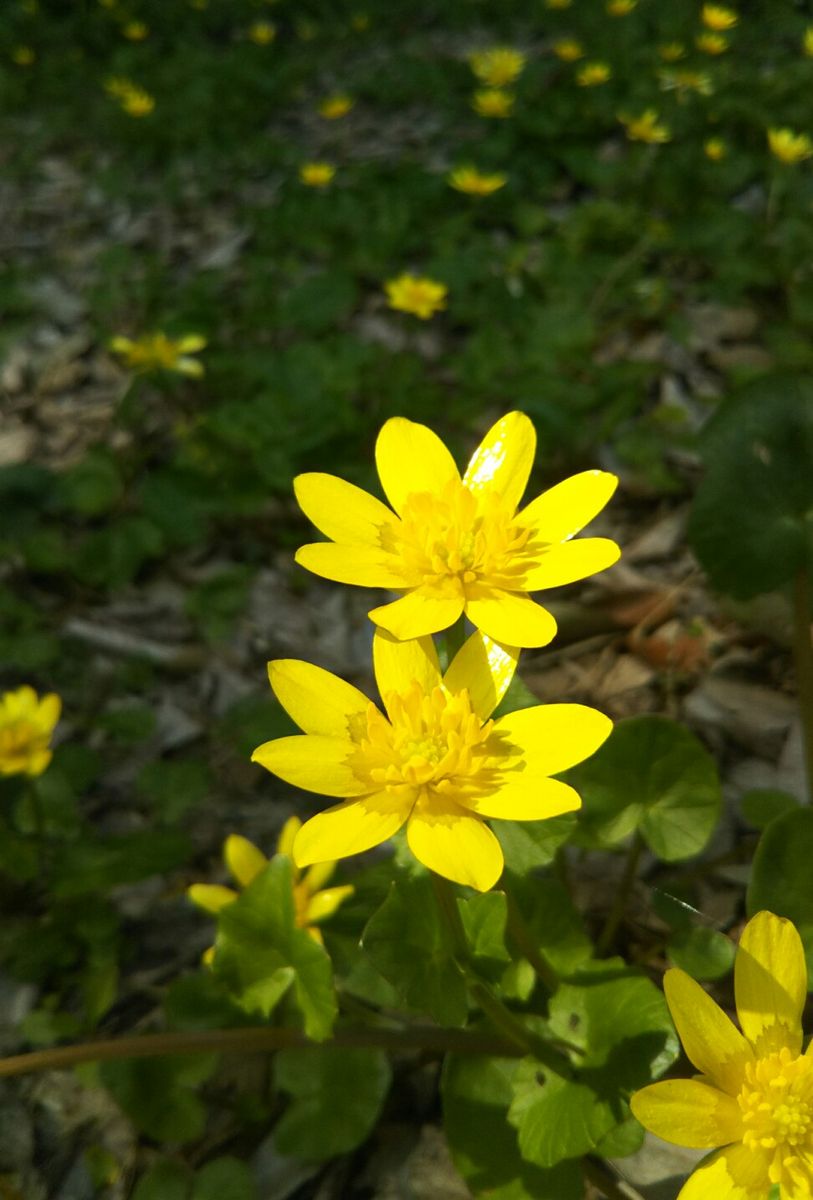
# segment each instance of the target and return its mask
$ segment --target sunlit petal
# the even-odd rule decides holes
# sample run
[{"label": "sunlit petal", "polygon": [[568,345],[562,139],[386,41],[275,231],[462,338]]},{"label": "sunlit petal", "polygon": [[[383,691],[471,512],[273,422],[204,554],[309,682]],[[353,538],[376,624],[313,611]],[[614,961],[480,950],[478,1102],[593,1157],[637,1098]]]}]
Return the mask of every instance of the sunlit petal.
[{"label": "sunlit petal", "polygon": [[795,926],[788,920],[763,910],[750,920],[742,933],[735,960],[735,992],[738,1017],[742,1030],[760,1057],[786,1046],[795,1056],[801,1052],[802,1038],[801,1016],[807,996],[807,973],[803,946]]},{"label": "sunlit petal", "polygon": [[456,654],[445,674],[443,682],[448,691],[456,693],[466,688],[470,696],[474,710],[482,720],[488,719],[506,692],[515,673],[519,652],[515,647],[500,645],[478,629],[464,644]]},{"label": "sunlit petal", "polygon": [[284,709],[305,733],[348,739],[351,719],[366,712],[370,701],[360,690],[330,672],[302,660],[282,659],[268,663],[269,680],[274,693]]},{"label": "sunlit petal", "polygon": [[382,793],[347,802],[328,809],[306,821],[296,838],[294,846],[294,860],[301,869],[314,863],[342,858],[365,851],[389,839],[399,830],[408,817],[413,798],[399,797],[397,801],[390,795]]},{"label": "sunlit petal", "polygon": [[568,478],[537,497],[526,506],[517,516],[518,523],[534,531],[539,540],[550,543],[557,543],[567,540],[587,525],[606,505],[616,488],[619,481],[615,475],[597,470],[589,470]]},{"label": "sunlit petal", "polygon": [[416,492],[439,493],[448,481],[460,478],[458,470],[448,449],[438,436],[427,427],[402,417],[394,417],[385,422],[378,436],[375,453],[379,476],[385,493],[396,512],[400,512],[407,497]]},{"label": "sunlit petal", "polygon": [[231,835],[227,838],[224,848],[224,858],[227,868],[232,876],[241,887],[246,887],[268,866],[268,860],[262,852],[247,839],[238,835]]},{"label": "sunlit petal", "polygon": [[270,741],[257,748],[251,758],[287,782],[302,789],[336,797],[361,795],[368,787],[356,777],[347,762],[354,750],[353,744],[347,739],[310,735],[296,735]]},{"label": "sunlit petal", "polygon": [[388,507],[369,493],[338,477],[322,473],[305,473],[294,478],[294,489],[298,503],[309,520],[326,536],[339,543],[380,546],[380,529],[398,520]]},{"label": "sunlit petal", "polygon": [[736,1095],[742,1083],[745,1065],[754,1060],[753,1052],[749,1044],[730,1019],[701,986],[680,969],[672,968],[664,975],[664,989],[671,1014],[688,1058],[711,1082],[730,1095]]},{"label": "sunlit petal", "polygon": [[560,781],[548,778],[532,770],[514,772],[506,771],[495,780],[495,791],[487,796],[461,797],[460,803],[481,817],[523,821],[546,819],[576,810],[581,807],[581,799],[575,789]]},{"label": "sunlit petal", "polygon": [[453,804],[443,805],[434,797],[429,803],[424,796],[415,806],[407,827],[408,844],[415,857],[431,870],[455,882],[483,891],[489,890],[499,879],[504,863],[502,852],[497,838],[481,819]]},{"label": "sunlit petal", "polygon": [[401,642],[384,629],[376,629],[373,640],[373,657],[376,680],[381,696],[385,699],[390,692],[405,693],[417,681],[422,691],[427,694],[440,685],[441,679],[437,650],[431,637],[422,637]]},{"label": "sunlit petal", "polygon": [[493,589],[489,592],[481,591],[476,598],[466,600],[465,611],[470,621],[498,643],[519,647],[540,647],[548,644],[556,634],[557,629],[556,622],[552,614],[525,595]]},{"label": "sunlit petal", "polygon": [[679,1193],[678,1200],[765,1200],[770,1192],[770,1180],[768,1176],[768,1160],[770,1152],[747,1149],[739,1143],[725,1148],[711,1156],[697,1167]]},{"label": "sunlit petal", "polygon": [[373,622],[401,640],[421,637],[445,629],[454,624],[463,611],[463,594],[449,596],[443,595],[428,587],[421,587],[408,593],[397,600],[372,610],[367,614]]},{"label": "sunlit petal", "polygon": [[542,555],[537,565],[526,572],[523,578],[523,585],[529,592],[565,585],[598,573],[617,562],[622,551],[614,541],[604,538],[585,538],[556,545]]},{"label": "sunlit petal", "polygon": [[657,1082],[636,1092],[630,1102],[633,1113],[645,1128],[667,1141],[692,1148],[712,1148],[722,1146],[741,1139],[743,1129],[742,1114],[735,1099],[704,1082],[680,1079]]},{"label": "sunlit petal", "polygon": [[536,446],[536,434],[533,424],[525,414],[518,412],[511,412],[496,422],[487,433],[470,460],[463,479],[466,486],[474,493],[491,492],[501,496],[510,510],[514,510],[519,503],[525,490],[533,463]]},{"label": "sunlit petal", "polygon": [[397,559],[374,546],[342,545],[331,542],[309,543],[297,549],[295,560],[299,565],[319,576],[337,582],[366,587],[399,588],[404,586],[404,576],[397,566]]},{"label": "sunlit petal", "polygon": [[612,721],[598,710],[578,704],[549,704],[518,710],[498,719],[494,726],[494,732],[521,751],[524,760],[535,773],[542,775],[553,775],[569,768],[592,755],[612,732]]},{"label": "sunlit petal", "polygon": [[293,843],[302,823],[298,816],[292,815],[285,823],[281,831],[278,839],[276,848],[278,853],[290,857],[292,856]]}]

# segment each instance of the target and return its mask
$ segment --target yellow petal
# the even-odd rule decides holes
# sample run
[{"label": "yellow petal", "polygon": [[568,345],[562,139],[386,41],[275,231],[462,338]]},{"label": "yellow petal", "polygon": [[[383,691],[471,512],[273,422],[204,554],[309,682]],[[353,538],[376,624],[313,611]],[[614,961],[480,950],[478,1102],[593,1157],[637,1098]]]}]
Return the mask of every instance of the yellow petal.
[{"label": "yellow petal", "polygon": [[560,781],[547,778],[530,770],[513,774],[509,771],[501,774],[495,783],[493,792],[486,797],[460,797],[460,803],[482,817],[512,820],[540,820],[577,810],[581,805],[581,799],[575,789]]},{"label": "yellow petal", "polygon": [[509,686],[514,675],[519,655],[518,648],[499,644],[477,629],[456,654],[445,674],[443,682],[448,691],[455,694],[465,689],[469,692],[473,709],[482,720],[487,720],[499,703]]},{"label": "yellow petal", "polygon": [[177,348],[179,352],[183,354],[194,353],[203,350],[207,344],[207,340],[204,336],[196,334],[189,334],[181,337],[177,342]]},{"label": "yellow petal", "polygon": [[536,446],[536,434],[533,424],[525,414],[520,412],[511,412],[496,422],[485,436],[470,460],[463,479],[464,484],[475,494],[490,492],[501,495],[512,512],[519,503],[525,490],[533,463]]},{"label": "yellow petal", "polygon": [[174,369],[179,373],[188,377],[198,379],[203,377],[205,373],[204,366],[198,361],[194,359],[181,356],[177,359],[174,365]]},{"label": "yellow petal", "polygon": [[664,976],[664,990],[672,1017],[688,1058],[711,1082],[730,1095],[736,1095],[741,1086],[745,1064],[753,1060],[753,1053],[748,1043],[729,1018],[699,984],[678,968],[671,968]]},{"label": "yellow petal", "polygon": [[406,585],[404,575],[397,567],[397,560],[374,546],[344,545],[327,542],[305,544],[295,553],[295,562],[313,573],[336,582],[366,587],[401,588]]},{"label": "yellow petal", "polygon": [[353,743],[346,739],[311,735],[295,735],[270,741],[256,748],[251,759],[296,787],[330,796],[343,797],[363,794],[370,787],[358,779],[347,763],[355,748]]},{"label": "yellow petal", "polygon": [[303,868],[314,863],[329,861],[360,853],[389,839],[398,831],[407,819],[412,803],[412,797],[395,799],[388,793],[382,793],[334,806],[308,820],[299,832],[294,845],[294,860],[298,867]]},{"label": "yellow petal", "polygon": [[517,516],[518,523],[533,530],[540,540],[550,543],[557,543],[567,540],[587,525],[606,505],[616,488],[618,480],[615,475],[597,470],[589,470],[568,478],[534,499]]},{"label": "yellow petal", "polygon": [[484,592],[476,598],[467,600],[465,606],[466,615],[473,624],[499,643],[524,648],[545,646],[552,640],[557,630],[555,619],[548,611],[524,595],[491,589],[488,593]]},{"label": "yellow petal", "polygon": [[430,588],[416,588],[397,600],[372,610],[367,614],[373,622],[400,640],[416,638],[443,630],[453,625],[463,611],[463,596],[442,596]]},{"label": "yellow petal", "polygon": [[332,475],[321,473],[305,473],[294,478],[294,491],[301,509],[312,523],[324,534],[336,542],[380,546],[380,531],[383,526],[393,524],[396,520],[394,514],[377,498],[352,484]]},{"label": "yellow petal", "polygon": [[770,1192],[771,1184],[768,1172],[768,1152],[749,1149],[739,1143],[725,1148],[711,1156],[697,1167],[679,1193],[678,1200],[766,1200]]},{"label": "yellow petal", "polygon": [[430,636],[400,642],[385,630],[376,629],[373,639],[373,658],[375,675],[380,694],[384,699],[390,692],[405,693],[416,680],[424,693],[431,693],[441,682],[440,668],[436,648]]},{"label": "yellow petal", "polygon": [[209,946],[204,952],[201,957],[201,963],[210,969],[214,961],[216,951],[214,946]]},{"label": "yellow petal", "polygon": [[447,447],[428,427],[396,416],[387,421],[378,435],[375,452],[377,468],[384,492],[395,510],[400,513],[409,494],[420,492],[439,493],[449,480],[459,480],[459,472]]},{"label": "yellow petal", "polygon": [[238,894],[232,889],[221,885],[193,884],[187,890],[187,895],[191,902],[208,913],[216,914],[224,907],[238,898]]},{"label": "yellow petal", "polygon": [[48,750],[38,750],[40,751],[29,752],[25,769],[25,773],[30,776],[38,776],[44,772],[50,763],[53,757],[52,751]]},{"label": "yellow petal", "polygon": [[353,717],[366,713],[371,701],[358,689],[331,673],[310,663],[299,660],[285,659],[272,661],[268,665],[269,680],[275,695],[285,710],[305,733],[344,738],[348,738],[350,723]]},{"label": "yellow petal", "polygon": [[659,1082],[637,1091],[630,1100],[632,1112],[644,1127],[665,1140],[679,1145],[696,1148],[711,1148],[723,1146],[741,1139],[743,1131],[742,1115],[737,1102],[734,1098],[699,1080],[678,1079]]},{"label": "yellow petal", "polygon": [[763,910],[750,920],[742,933],[735,959],[735,992],[738,1017],[743,1033],[753,1045],[759,1058],[787,1046],[795,1057],[801,1052],[802,1038],[801,1016],[807,996],[807,973],[804,953],[800,937],[792,922]]},{"label": "yellow petal", "polygon": [[586,578],[607,568],[620,559],[621,550],[614,541],[604,538],[585,538],[556,545],[542,554],[538,564],[523,575],[522,586],[530,592],[564,585]]},{"label": "yellow petal", "polygon": [[268,866],[268,860],[264,854],[246,838],[238,835],[230,835],[227,839],[224,846],[224,858],[227,868],[232,876],[241,887],[245,888]]},{"label": "yellow petal", "polygon": [[317,892],[311,899],[306,909],[305,918],[306,924],[315,923],[326,919],[335,913],[345,899],[353,893],[354,889],[352,885],[343,885]]},{"label": "yellow petal", "polygon": [[285,823],[280,833],[277,843],[277,853],[284,855],[288,857],[292,857],[292,853],[293,843],[298,832],[302,825],[300,818],[293,814]]},{"label": "yellow petal", "polygon": [[520,710],[508,714],[495,722],[494,731],[504,742],[516,747],[529,771],[543,776],[556,774],[584,760],[594,753],[612,732],[613,722],[598,710],[579,704],[548,704]]},{"label": "yellow petal", "polygon": [[326,883],[334,873],[337,865],[334,861],[318,863],[310,867],[305,874],[302,882],[302,886],[310,895],[314,895],[323,888]]},{"label": "yellow petal", "polygon": [[62,705],[60,697],[54,693],[49,693],[44,696],[39,704],[36,722],[39,728],[49,733],[54,729],[60,718]]},{"label": "yellow petal", "polygon": [[480,818],[451,803],[444,804],[435,797],[430,801],[423,796],[415,806],[407,827],[407,838],[410,849],[417,859],[432,871],[453,881],[484,892],[490,889],[498,880],[502,872],[504,860],[498,839]]}]

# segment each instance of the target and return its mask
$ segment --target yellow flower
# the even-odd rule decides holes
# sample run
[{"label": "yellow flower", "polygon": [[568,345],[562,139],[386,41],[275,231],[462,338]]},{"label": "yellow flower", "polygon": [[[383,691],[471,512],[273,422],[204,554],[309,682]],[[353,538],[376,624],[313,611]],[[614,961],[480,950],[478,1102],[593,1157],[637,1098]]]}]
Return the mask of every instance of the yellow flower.
[{"label": "yellow flower", "polygon": [[[330,917],[354,890],[352,885],[324,888],[337,866],[334,860],[312,868],[304,874],[294,867],[293,888],[296,925],[306,931],[313,939],[322,944],[323,940],[318,924]],[[257,847],[247,839],[238,835],[230,835],[224,845],[224,860],[228,871],[241,890],[247,887],[268,867],[268,860]],[[187,889],[187,896],[198,907],[214,915],[238,898],[239,891],[223,885],[195,884]],[[277,844],[277,852],[290,857],[294,840],[302,824],[298,817],[292,816],[284,826]],[[204,955],[204,961],[208,966],[214,958],[215,948],[211,947]]]},{"label": "yellow flower", "polygon": [[477,90],[472,97],[472,106],[477,114],[481,116],[500,119],[509,117],[513,111],[514,94],[495,88]]},{"label": "yellow flower", "polygon": [[774,128],[768,130],[768,141],[770,150],[775,157],[785,164],[793,165],[813,156],[813,142],[808,135],[795,133],[787,128]]},{"label": "yellow flower", "polygon": [[336,168],[331,164],[324,162],[309,162],[301,165],[299,169],[299,177],[301,182],[310,187],[323,188],[328,186],[336,174]]},{"label": "yellow flower", "polygon": [[659,73],[661,88],[666,91],[672,90],[678,92],[678,100],[683,101],[691,91],[706,96],[713,94],[713,81],[708,73],[686,69],[672,69],[664,68]]},{"label": "yellow flower", "polygon": [[661,58],[667,62],[673,62],[685,57],[686,51],[685,46],[679,42],[672,42],[661,45],[657,50]]},{"label": "yellow flower", "polygon": [[713,56],[717,56],[723,54],[728,49],[729,45],[728,39],[718,33],[706,32],[698,35],[695,40],[695,44],[698,49],[705,53]]},{"label": "yellow flower", "polygon": [[51,737],[60,717],[61,707],[60,697],[51,692],[41,699],[30,686],[25,685],[14,691],[0,695],[0,775],[5,776],[19,774],[37,776],[43,773],[52,759],[52,752],[49,747]]},{"label": "yellow flower", "polygon": [[342,118],[354,107],[354,100],[349,95],[342,93],[337,93],[328,97],[319,104],[318,108],[318,112],[324,119],[333,120]]},{"label": "yellow flower", "polygon": [[717,32],[723,32],[735,27],[739,19],[738,15],[733,9],[714,4],[704,4],[701,13],[702,24],[708,29]]},{"label": "yellow flower", "polygon": [[274,41],[277,32],[276,27],[272,22],[260,20],[253,23],[248,30],[248,38],[257,45],[268,45]]},{"label": "yellow flower", "polygon": [[728,152],[727,146],[723,140],[719,138],[710,138],[704,144],[704,153],[706,157],[713,161],[719,161],[726,157]]},{"label": "yellow flower", "polygon": [[473,53],[469,57],[470,67],[477,78],[489,87],[498,88],[513,82],[519,77],[526,63],[526,56],[518,50],[508,47],[495,47]]},{"label": "yellow flower", "polygon": [[632,1095],[632,1113],[648,1129],[670,1142],[701,1149],[724,1147],[704,1160],[681,1190],[678,1200],[765,1200],[775,1183],[785,1198],[809,1197],[813,1191],[813,1048],[803,1055],[801,1017],[807,993],[807,975],[801,939],[792,923],[763,910],[748,923],[740,940],[735,963],[735,997],[741,1032],[698,984],[680,969],[670,969],[663,980],[667,1001],[688,1058],[701,1074],[690,1080],[676,1079],[655,1083]]},{"label": "yellow flower", "polygon": [[147,24],[141,21],[133,20],[128,22],[123,26],[122,31],[125,38],[131,41],[143,41],[149,36],[149,28]]},{"label": "yellow flower", "polygon": [[370,611],[371,620],[399,639],[414,638],[448,628],[464,613],[471,623],[499,642],[509,646],[540,647],[553,640],[557,625],[551,613],[532,601],[528,593],[573,582],[605,569],[619,558],[618,545],[606,538],[571,539],[603,509],[618,484],[615,475],[595,470],[584,471],[547,490],[517,512],[530,475],[537,439],[528,416],[514,411],[496,422],[473,453],[462,479],[447,447],[429,428],[400,417],[387,420],[378,436],[375,453],[379,478],[392,509],[364,491],[336,477],[319,473],[301,474],[294,482],[297,499],[306,516],[332,541],[303,546],[296,554],[297,563],[327,579],[364,586],[388,588],[404,593],[399,599]]},{"label": "yellow flower", "polygon": [[24,45],[13,47],[11,54],[12,61],[19,66],[30,66],[36,61],[36,53],[30,46]]},{"label": "yellow flower", "polygon": [[813,57],[813,25],[805,29],[803,37],[803,51],[806,56]]},{"label": "yellow flower", "polygon": [[200,362],[189,356],[202,350],[206,345],[206,339],[199,334],[189,334],[176,339],[170,338],[161,331],[134,340],[121,336],[114,337],[110,343],[110,348],[123,359],[127,367],[136,372],[147,372],[159,370],[166,370],[194,378],[203,377],[204,369]]},{"label": "yellow flower", "polygon": [[482,196],[487,196],[502,188],[507,181],[507,177],[502,173],[483,174],[472,166],[460,166],[451,172],[447,178],[448,184],[456,190],[469,195]]},{"label": "yellow flower", "polygon": [[443,676],[431,637],[401,643],[378,629],[373,642],[374,668],[384,712],[356,688],[316,666],[294,659],[269,663],[269,680],[278,700],[304,732],[260,745],[252,759],[295,786],[343,800],[305,823],[294,840],[293,857],[299,867],[356,854],[384,842],[405,825],[408,844],[415,857],[429,869],[454,881],[486,892],[503,872],[501,845],[483,819],[538,820],[578,809],[581,799],[570,786],[549,777],[590,756],[610,733],[611,721],[597,710],[574,704],[540,705],[490,720],[514,673],[518,651],[501,647],[478,632],[468,639]]},{"label": "yellow flower", "polygon": [[140,117],[148,115],[155,108],[155,100],[149,93],[126,78],[120,77],[111,77],[105,83],[105,89],[109,95],[118,100],[121,108],[131,116]]},{"label": "yellow flower", "polygon": [[608,81],[611,77],[612,72],[608,64],[601,62],[590,62],[585,64],[577,71],[576,78],[577,85],[581,87],[589,87],[598,86]]},{"label": "yellow flower", "polygon": [[638,0],[607,0],[606,6],[606,10],[609,15],[616,16],[622,16],[627,15],[636,8]]},{"label": "yellow flower", "polygon": [[445,309],[448,290],[446,285],[427,278],[405,273],[394,279],[385,282],[385,286],[389,308],[412,314],[424,320],[431,318],[435,312]]},{"label": "yellow flower", "polygon": [[647,109],[638,117],[620,115],[619,119],[626,129],[627,137],[631,140],[641,141],[652,144],[659,143],[664,143],[670,140],[671,134],[667,126],[659,123],[657,110]]},{"label": "yellow flower", "polygon": [[575,61],[584,56],[584,50],[580,42],[571,38],[566,38],[558,41],[553,44],[552,48],[554,55],[562,61],[569,62]]}]

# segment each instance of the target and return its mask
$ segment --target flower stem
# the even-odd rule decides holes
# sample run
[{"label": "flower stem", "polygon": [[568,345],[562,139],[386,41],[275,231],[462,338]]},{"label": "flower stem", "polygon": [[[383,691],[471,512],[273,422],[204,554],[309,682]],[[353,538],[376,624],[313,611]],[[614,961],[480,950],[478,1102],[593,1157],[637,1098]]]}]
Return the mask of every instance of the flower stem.
[{"label": "flower stem", "polygon": [[598,955],[606,954],[613,944],[619,926],[623,917],[634,882],[640,858],[644,848],[644,843],[639,833],[636,832],[629,846],[623,874],[615,895],[611,909],[597,942],[596,947]]},{"label": "flower stem", "polygon": [[537,945],[534,937],[525,920],[515,899],[506,886],[504,877],[502,887],[506,895],[508,915],[507,928],[510,936],[519,951],[531,965],[537,976],[549,993],[554,992],[558,986],[559,980],[556,972]]},{"label": "flower stem", "polygon": [[794,589],[794,653],[807,780],[809,798],[813,803],[813,641],[811,637],[811,606],[812,602],[810,573],[803,567],[797,574]]}]

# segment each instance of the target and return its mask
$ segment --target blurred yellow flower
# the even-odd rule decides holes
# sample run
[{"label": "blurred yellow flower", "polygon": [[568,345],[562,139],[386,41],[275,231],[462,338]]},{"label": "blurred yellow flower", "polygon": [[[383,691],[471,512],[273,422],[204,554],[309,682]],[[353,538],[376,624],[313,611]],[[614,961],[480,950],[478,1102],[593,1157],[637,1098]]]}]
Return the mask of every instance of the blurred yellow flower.
[{"label": "blurred yellow flower", "polygon": [[123,35],[127,40],[134,41],[143,41],[149,36],[149,27],[144,21],[132,20],[126,23],[122,28]]},{"label": "blurred yellow flower", "polygon": [[574,39],[569,38],[559,40],[552,45],[553,54],[562,61],[572,62],[577,60],[584,56],[584,50],[580,42]]},{"label": "blurred yellow flower", "polygon": [[787,128],[773,128],[768,130],[768,142],[771,153],[783,163],[791,165],[796,164],[813,156],[813,142],[808,135],[794,132]]},{"label": "blurred yellow flower", "polygon": [[702,52],[714,56],[722,55],[729,47],[729,41],[722,34],[710,32],[705,32],[698,35],[695,39],[695,45]]},{"label": "blurred yellow flower", "polygon": [[[318,924],[329,918],[354,891],[352,884],[325,889],[324,885],[335,871],[336,861],[330,861],[311,868],[304,874],[294,865],[293,892],[296,925],[304,930],[316,941],[322,944],[323,940]],[[238,835],[230,835],[224,845],[224,859],[227,869],[240,890],[249,886],[267,867],[269,861],[255,845],[247,839]],[[214,916],[239,897],[239,891],[223,885],[193,884],[187,890],[187,896],[196,906]],[[277,852],[291,858],[294,840],[303,823],[293,815],[284,826],[277,843]],[[204,962],[209,966],[214,958],[215,946],[204,953]]]},{"label": "blurred yellow flower", "polygon": [[501,119],[508,118],[513,111],[514,99],[514,94],[496,88],[476,90],[472,98],[472,107],[477,114],[484,117]]},{"label": "blurred yellow flower", "polygon": [[732,28],[738,23],[739,18],[737,12],[729,8],[714,4],[704,4],[701,13],[702,24],[708,29],[717,32],[723,32]]},{"label": "blurred yellow flower", "polygon": [[11,52],[12,61],[19,66],[31,66],[36,60],[36,52],[29,46],[25,45],[21,45],[13,48]]},{"label": "blurred yellow flower", "polygon": [[365,13],[356,13],[351,18],[351,27],[357,32],[365,32],[370,28],[371,20],[369,15]]},{"label": "blurred yellow flower", "polygon": [[105,83],[105,89],[110,96],[117,99],[122,109],[130,115],[136,117],[145,116],[152,112],[155,106],[155,100],[147,91],[123,77],[111,77]]},{"label": "blurred yellow flower", "polygon": [[708,73],[687,69],[671,69],[665,68],[659,72],[659,78],[662,90],[678,92],[678,100],[684,100],[689,92],[693,92],[706,96],[713,94],[713,81]]},{"label": "blurred yellow flower", "polygon": [[118,336],[111,339],[110,348],[121,357],[127,367],[135,372],[146,372],[166,370],[194,378],[202,377],[205,370],[199,361],[189,356],[206,348],[206,339],[196,333],[172,339],[160,331],[134,339]]},{"label": "blurred yellow flower", "polygon": [[685,57],[686,51],[685,47],[681,42],[674,42],[662,44],[658,49],[658,53],[663,60],[667,62],[673,62]]},{"label": "blurred yellow flower", "polygon": [[336,167],[326,162],[309,162],[301,165],[299,169],[299,177],[301,182],[310,187],[323,188],[329,185],[336,173]]},{"label": "blurred yellow flower", "polygon": [[518,50],[508,47],[494,47],[472,53],[469,57],[469,63],[472,71],[479,80],[490,87],[499,88],[515,81],[521,73],[526,63],[526,56]]},{"label": "blurred yellow flower", "polygon": [[623,16],[627,15],[637,7],[638,0],[607,0],[605,7],[608,14],[614,16]]},{"label": "blurred yellow flower", "polygon": [[276,37],[277,31],[276,26],[271,22],[263,20],[257,20],[249,27],[247,37],[253,42],[258,45],[267,45],[272,43]]},{"label": "blurred yellow flower", "polygon": [[803,37],[803,51],[806,56],[813,57],[813,26],[809,26],[805,31]]},{"label": "blurred yellow flower", "polygon": [[23,774],[34,777],[43,773],[53,758],[49,743],[60,716],[61,704],[59,696],[53,693],[46,694],[41,700],[30,686],[25,685],[14,691],[6,692],[0,698],[0,776]]},{"label": "blurred yellow flower", "polygon": [[432,317],[434,313],[445,308],[448,289],[446,285],[425,277],[405,273],[396,278],[385,282],[385,287],[388,303],[390,308],[412,314],[424,320]]},{"label": "blurred yellow flower", "polygon": [[295,837],[292,856],[300,868],[360,853],[386,841],[405,825],[409,850],[428,869],[455,882],[487,892],[503,871],[503,851],[485,819],[540,820],[578,809],[582,800],[572,787],[550,777],[587,758],[606,740],[613,723],[599,711],[577,704],[537,705],[493,720],[491,716],[513,677],[519,652],[501,646],[475,631],[442,675],[434,642],[428,637],[401,643],[379,629],[372,640],[375,676],[384,711],[349,683],[305,661],[281,660],[269,663],[269,679],[277,698],[304,734],[276,739],[257,747],[251,759],[295,786],[343,801],[307,820]]},{"label": "blurred yellow flower", "polygon": [[507,176],[500,173],[484,174],[479,172],[475,167],[466,165],[454,169],[447,178],[448,184],[456,190],[469,195],[482,196],[487,196],[502,188],[507,181]]},{"label": "blurred yellow flower", "polygon": [[619,119],[626,129],[627,137],[631,140],[655,144],[664,143],[670,140],[671,133],[667,126],[659,122],[659,115],[655,109],[648,109],[636,117],[620,114]]},{"label": "blurred yellow flower", "polygon": [[354,106],[354,100],[348,95],[344,93],[335,93],[322,101],[319,105],[317,110],[320,116],[328,120],[335,120],[344,117]]},{"label": "blurred yellow flower", "polygon": [[704,144],[704,154],[712,161],[719,161],[726,157],[728,152],[727,146],[723,140],[719,138],[709,138]]},{"label": "blurred yellow flower", "polygon": [[612,72],[609,65],[602,62],[589,62],[580,67],[576,74],[576,81],[578,86],[583,87],[589,87],[598,86],[610,80]]}]

